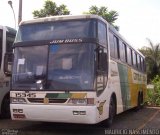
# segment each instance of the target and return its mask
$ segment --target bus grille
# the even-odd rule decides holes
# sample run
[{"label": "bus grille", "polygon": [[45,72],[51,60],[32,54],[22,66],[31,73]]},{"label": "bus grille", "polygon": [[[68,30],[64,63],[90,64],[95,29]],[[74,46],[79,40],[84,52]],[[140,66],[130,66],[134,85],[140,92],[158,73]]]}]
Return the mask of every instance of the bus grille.
[{"label": "bus grille", "polygon": [[[44,98],[27,98],[30,103],[44,103]],[[64,103],[68,100],[66,99],[54,99],[50,98],[48,103]]]}]

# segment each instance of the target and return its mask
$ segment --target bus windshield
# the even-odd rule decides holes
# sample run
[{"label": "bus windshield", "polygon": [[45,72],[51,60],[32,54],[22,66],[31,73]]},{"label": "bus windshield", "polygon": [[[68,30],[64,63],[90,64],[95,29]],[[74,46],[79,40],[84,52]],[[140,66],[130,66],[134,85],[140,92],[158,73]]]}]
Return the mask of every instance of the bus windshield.
[{"label": "bus windshield", "polygon": [[[33,89],[38,90],[39,88],[37,85],[37,81],[41,80],[42,81],[43,89],[46,90],[46,89],[51,90],[93,90],[94,74],[94,53],[95,45],[93,44],[89,44],[84,43],[80,44],[70,44],[56,45],[52,45],[25,47],[16,47],[15,50],[15,55],[12,80],[12,85],[14,89],[18,88],[22,89],[26,87],[28,90]],[[43,52],[43,55],[40,53]]]},{"label": "bus windshield", "polygon": [[19,28],[15,43],[16,42],[35,41],[44,40],[62,39],[77,38],[95,38],[96,36],[96,21],[94,20],[72,20],[68,21],[60,21],[50,22],[30,24],[21,25]]}]

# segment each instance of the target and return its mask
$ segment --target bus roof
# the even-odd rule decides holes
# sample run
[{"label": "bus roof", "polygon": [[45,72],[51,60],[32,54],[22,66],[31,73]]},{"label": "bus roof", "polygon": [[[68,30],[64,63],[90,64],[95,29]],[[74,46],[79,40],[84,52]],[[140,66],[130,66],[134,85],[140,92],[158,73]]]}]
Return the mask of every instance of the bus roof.
[{"label": "bus roof", "polygon": [[108,22],[101,17],[97,15],[62,15],[60,16],[53,16],[41,18],[36,18],[31,20],[23,21],[20,23],[20,25],[27,24],[39,23],[43,22],[54,21],[69,20],[84,19],[93,18],[98,19],[106,23]]}]

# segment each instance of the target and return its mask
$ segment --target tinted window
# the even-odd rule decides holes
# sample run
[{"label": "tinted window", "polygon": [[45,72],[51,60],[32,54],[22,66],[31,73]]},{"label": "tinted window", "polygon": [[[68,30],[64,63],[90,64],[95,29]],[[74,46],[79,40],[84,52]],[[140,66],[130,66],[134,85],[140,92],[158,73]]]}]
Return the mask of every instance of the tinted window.
[{"label": "tinted window", "polygon": [[119,47],[120,59],[124,62],[126,62],[126,45],[120,41],[119,43]]},{"label": "tinted window", "polygon": [[118,38],[114,36],[114,54],[115,58],[118,58],[119,57],[118,52]]},{"label": "tinted window", "polygon": [[49,22],[41,23],[29,24],[20,26],[17,37],[16,42],[29,41],[44,40],[63,39],[83,38],[92,38],[96,37],[96,21],[94,20],[78,20],[74,21],[65,21]]},{"label": "tinted window", "polygon": [[127,61],[129,65],[132,65],[132,59],[131,54],[131,50],[128,46],[127,48]]},{"label": "tinted window", "polygon": [[137,56],[135,52],[134,51],[132,52],[133,58],[133,65],[136,69],[137,67]]},{"label": "tinted window", "polygon": [[107,43],[106,36],[106,27],[104,23],[98,22],[98,37],[100,44],[101,44],[105,46],[106,46],[106,41]]},{"label": "tinted window", "polygon": [[143,72],[144,70],[144,59],[141,57],[142,69]]},{"label": "tinted window", "polygon": [[139,55],[137,55],[137,59],[138,69],[141,69],[140,59]]},{"label": "tinted window", "polygon": [[143,57],[139,56],[140,62],[140,69],[142,72],[142,67],[143,63],[142,65],[143,60],[142,62],[142,58]]},{"label": "tinted window", "polygon": [[49,63],[48,68],[49,66],[48,73],[49,89],[54,90],[89,90],[93,89],[94,71],[94,51],[93,51],[95,48],[93,44],[87,44],[89,43],[85,44],[81,44],[77,45],[73,44],[63,45],[51,45],[49,48]]},{"label": "tinted window", "polygon": [[109,38],[110,50],[110,54],[113,58],[115,55],[114,42],[114,37],[112,33],[110,31],[109,33]]},{"label": "tinted window", "polygon": [[118,53],[117,50],[118,52],[117,46],[118,48],[118,39],[119,38],[115,37],[110,31],[109,36],[110,50],[110,55],[115,58],[118,58]]},{"label": "tinted window", "polygon": [[[13,87],[20,87],[24,88],[27,86],[28,88],[35,89],[37,86],[36,82],[38,81],[36,80],[44,80],[46,76],[46,68],[47,60],[48,46],[34,46],[30,47],[19,47],[15,48],[14,62],[13,69],[13,73],[12,77]],[[43,52],[43,56],[42,53],[39,52]]]}]

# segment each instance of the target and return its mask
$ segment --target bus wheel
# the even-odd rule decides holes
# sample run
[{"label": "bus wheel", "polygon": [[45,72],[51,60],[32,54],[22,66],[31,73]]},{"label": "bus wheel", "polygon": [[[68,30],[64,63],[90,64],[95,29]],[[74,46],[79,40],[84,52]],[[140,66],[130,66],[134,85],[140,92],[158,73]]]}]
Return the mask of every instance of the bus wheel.
[{"label": "bus wheel", "polygon": [[141,109],[142,109],[143,105],[143,93],[139,93],[138,96],[138,98],[136,110],[137,111]]},{"label": "bus wheel", "polygon": [[4,118],[10,118],[11,117],[10,110],[10,101],[8,96],[6,96],[3,100],[2,104],[1,113],[1,117]]},{"label": "bus wheel", "polygon": [[114,117],[116,113],[116,104],[114,99],[112,98],[110,99],[109,110],[109,117],[106,121],[106,126],[109,127],[112,125]]}]

